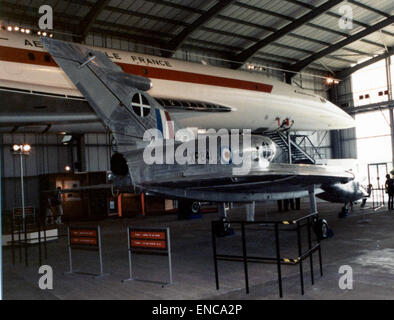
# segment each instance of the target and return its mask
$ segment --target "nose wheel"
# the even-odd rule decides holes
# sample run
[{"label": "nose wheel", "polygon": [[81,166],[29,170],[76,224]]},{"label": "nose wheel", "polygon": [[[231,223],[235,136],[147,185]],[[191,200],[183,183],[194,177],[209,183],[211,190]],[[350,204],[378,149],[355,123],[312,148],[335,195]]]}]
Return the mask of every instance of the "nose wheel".
[{"label": "nose wheel", "polygon": [[314,224],[314,231],[318,239],[321,240],[328,238],[330,235],[330,233],[327,221],[325,219],[319,218],[320,219],[315,219]]}]

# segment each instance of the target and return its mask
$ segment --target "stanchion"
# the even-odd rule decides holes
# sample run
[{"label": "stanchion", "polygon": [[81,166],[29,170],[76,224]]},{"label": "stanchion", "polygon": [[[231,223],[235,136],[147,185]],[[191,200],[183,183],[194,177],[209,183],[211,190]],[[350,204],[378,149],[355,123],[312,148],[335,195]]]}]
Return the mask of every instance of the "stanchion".
[{"label": "stanchion", "polygon": [[[276,263],[277,267],[279,291],[279,296],[283,298],[282,273],[282,265],[299,265],[301,293],[304,294],[304,286],[303,261],[309,257],[311,270],[311,281],[314,286],[314,279],[313,260],[312,256],[314,252],[318,251],[319,257],[320,273],[323,277],[322,257],[320,239],[316,236],[316,244],[312,245],[312,234],[311,230],[313,221],[318,218],[318,213],[313,213],[309,215],[292,221],[265,221],[265,220],[250,222],[252,221],[229,221],[233,226],[238,224],[241,228],[242,255],[219,254],[217,251],[216,231],[220,229],[218,226],[224,221],[212,221],[211,226],[214,265],[216,288],[219,291],[219,283],[218,260],[229,261],[242,262],[244,266],[245,280],[245,285],[246,293],[249,294],[249,285],[248,262],[259,263]],[[276,253],[274,257],[252,256],[248,256],[247,252],[246,231],[245,226],[252,225],[263,225],[268,226],[272,226],[275,238],[275,249]],[[280,247],[280,226],[287,231],[295,231],[297,239],[297,257],[293,258],[282,258]],[[307,227],[308,249],[303,251],[302,246],[301,229]]]},{"label": "stanchion", "polygon": [[[211,230],[213,249],[214,267],[215,273],[216,289],[219,290],[219,286],[218,269],[217,256],[216,239],[215,230],[217,230],[216,226],[215,228],[215,223],[218,223],[214,221],[213,221],[211,223]],[[222,222],[220,221],[219,221],[220,224]]]},{"label": "stanchion", "polygon": [[278,223],[275,223],[275,234],[276,254],[276,259],[278,276],[279,294],[280,298],[284,297],[283,296],[282,280],[281,263],[280,251],[279,232],[279,228]]},{"label": "stanchion", "polygon": [[245,278],[246,292],[248,295],[249,291],[249,284],[248,269],[247,258],[246,243],[245,228],[244,223],[241,224],[242,236],[242,243],[243,261],[244,266]]},{"label": "stanchion", "polygon": [[[302,255],[302,248],[301,239],[300,226],[298,221],[296,225],[297,234],[298,252],[298,256],[301,257]],[[300,275],[301,293],[303,296],[304,294],[304,287],[303,268],[303,264],[301,258],[299,263]]]}]

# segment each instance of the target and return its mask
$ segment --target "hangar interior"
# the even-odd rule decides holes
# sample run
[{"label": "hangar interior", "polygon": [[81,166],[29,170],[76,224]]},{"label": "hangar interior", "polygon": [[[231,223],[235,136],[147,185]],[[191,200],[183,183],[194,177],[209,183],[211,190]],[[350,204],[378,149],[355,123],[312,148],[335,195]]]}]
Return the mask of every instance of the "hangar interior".
[{"label": "hangar interior", "polygon": [[[356,159],[358,172],[364,179],[363,184],[372,183],[374,188],[384,188],[385,175],[393,169],[394,148],[393,83],[394,6],[392,1],[352,0],[345,1],[323,0],[314,1],[298,0],[259,1],[255,0],[204,0],[200,1],[160,0],[131,1],[111,0],[36,0],[32,1],[0,0],[0,29],[11,34],[25,32],[54,38],[106,49],[111,55],[111,50],[121,50],[243,71],[282,81],[324,98],[339,106],[356,119],[356,127],[351,129],[323,131],[301,131],[294,133],[295,142],[318,164],[326,164],[335,159]],[[21,207],[21,167],[23,172],[23,191],[24,205],[45,213],[47,204],[46,191],[58,186],[67,189],[106,183],[113,151],[113,136],[94,115],[86,101],[79,98],[80,106],[66,109],[71,97],[66,97],[60,102],[52,96],[31,91],[27,92],[35,104],[33,108],[18,102],[18,92],[1,86],[0,91],[1,199],[3,232],[7,231],[14,208]],[[151,224],[156,223],[154,217],[160,216],[157,221],[166,223],[168,219],[164,213],[173,214],[176,210],[176,202],[158,197],[135,194],[124,195],[121,201],[107,190],[65,194],[62,199],[66,217],[72,220],[90,220],[121,216],[128,218],[144,216]],[[36,24],[40,17],[39,8],[48,4],[53,10],[53,30],[40,30]],[[29,143],[32,151],[22,161],[12,153],[11,147]],[[190,298],[215,297],[214,291],[203,292]],[[331,213],[331,207],[324,203],[323,212]],[[232,296],[228,287],[228,298],[239,298],[240,292]],[[338,229],[349,230],[348,226],[340,225]],[[336,215],[340,207],[333,205]],[[19,75],[23,82],[23,67]],[[385,217],[384,223],[393,223]],[[176,299],[182,297],[171,292]],[[147,294],[141,294],[145,298],[152,298]],[[206,212],[213,210],[208,205]],[[260,209],[266,214],[268,209]],[[140,286],[137,291],[144,292]]]}]

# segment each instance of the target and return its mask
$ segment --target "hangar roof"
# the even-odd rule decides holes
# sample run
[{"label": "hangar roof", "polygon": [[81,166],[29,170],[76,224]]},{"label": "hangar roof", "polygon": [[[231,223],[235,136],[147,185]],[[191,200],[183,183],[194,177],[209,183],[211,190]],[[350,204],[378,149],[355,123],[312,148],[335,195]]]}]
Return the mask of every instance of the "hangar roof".
[{"label": "hangar roof", "polygon": [[170,57],[178,50],[185,50],[215,55],[229,61],[232,68],[244,67],[249,63],[265,63],[296,72],[307,68],[345,75],[352,71],[352,67],[358,63],[368,61],[378,55],[392,54],[394,45],[394,2],[390,0],[275,0],[146,0],[30,0],[28,6],[17,0],[1,0],[0,18],[4,21],[25,24],[37,25],[39,15],[38,8],[42,5],[51,5],[54,12],[54,32],[72,34],[75,41],[83,42],[87,36],[113,37],[160,49],[161,55]]}]

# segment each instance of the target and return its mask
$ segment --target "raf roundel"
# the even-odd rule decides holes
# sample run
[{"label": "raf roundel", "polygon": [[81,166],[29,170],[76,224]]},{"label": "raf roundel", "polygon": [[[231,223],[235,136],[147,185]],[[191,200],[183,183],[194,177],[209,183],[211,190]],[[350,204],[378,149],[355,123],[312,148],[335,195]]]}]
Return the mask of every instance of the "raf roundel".
[{"label": "raf roundel", "polygon": [[140,93],[136,93],[133,97],[132,100],[131,105],[134,112],[140,117],[145,117],[148,115],[149,115],[151,107],[150,106],[148,101],[146,97]]}]

